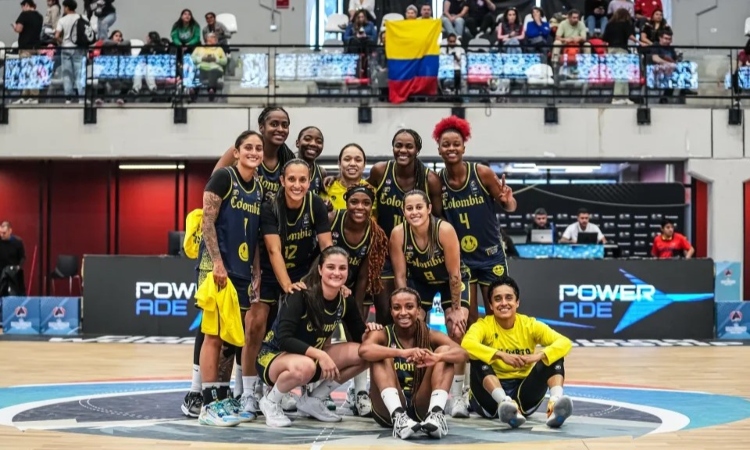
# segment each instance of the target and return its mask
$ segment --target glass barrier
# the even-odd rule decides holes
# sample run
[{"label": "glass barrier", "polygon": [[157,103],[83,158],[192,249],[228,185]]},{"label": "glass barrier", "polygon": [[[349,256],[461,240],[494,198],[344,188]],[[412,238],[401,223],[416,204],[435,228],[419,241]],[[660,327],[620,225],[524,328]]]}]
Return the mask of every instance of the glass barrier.
[{"label": "glass barrier", "polygon": [[[155,101],[141,98],[147,93],[166,103],[177,101],[198,102],[202,101],[238,103],[272,99],[297,98],[297,102],[353,101],[375,103],[388,101],[388,63],[383,47],[350,50],[343,47],[232,46],[227,60],[218,61],[183,52],[178,48],[169,49],[169,54],[141,55],[138,48],[129,48],[119,54],[76,53],[81,59],[79,71],[55,48],[40,49],[34,56],[19,58],[16,49],[0,49],[2,103],[21,103],[32,96],[41,103],[58,103],[72,94],[99,102],[125,98],[128,102]],[[417,101],[560,103],[570,102],[583,103],[690,103],[691,99],[731,103],[750,97],[750,65],[739,67],[738,48],[674,48],[667,54],[645,47],[607,52],[606,48],[583,47],[579,49],[525,48],[523,53],[506,53],[495,47],[472,47],[454,56],[455,48],[442,48],[436,75],[439,88],[435,94],[414,96]]]}]

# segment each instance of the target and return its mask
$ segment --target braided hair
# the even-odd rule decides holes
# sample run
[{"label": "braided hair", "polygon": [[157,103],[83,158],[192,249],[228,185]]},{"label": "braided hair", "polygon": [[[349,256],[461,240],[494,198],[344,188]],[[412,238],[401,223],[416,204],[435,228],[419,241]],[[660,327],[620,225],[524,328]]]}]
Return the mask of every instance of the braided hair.
[{"label": "braided hair", "polygon": [[[263,109],[258,117],[258,127],[264,126],[270,114],[275,111],[280,111],[286,115],[288,123],[291,124],[290,118],[288,112],[283,107],[270,105]],[[279,165],[283,168],[291,160],[295,158],[294,153],[290,150],[286,144],[282,144],[279,148],[278,153]]]},{"label": "braided hair", "polygon": [[[279,236],[283,244],[286,240],[288,219],[287,215],[288,209],[286,205],[285,188],[281,186],[273,199],[273,212],[278,221],[279,229]],[[283,165],[281,172],[281,176],[285,176],[288,167],[295,165],[303,165],[309,170],[309,166],[303,159],[292,159]],[[306,192],[306,196],[310,192]]]},{"label": "braided hair", "polygon": [[[383,288],[381,275],[384,264],[389,252],[389,241],[383,229],[378,225],[377,221],[369,217],[371,236],[370,246],[368,250],[368,274],[366,292],[373,295],[379,294]],[[355,193],[365,193],[374,203],[375,191],[370,185],[360,185],[348,189],[344,196],[345,202]]]},{"label": "braided hair", "polygon": [[[414,189],[420,189],[427,190],[427,168],[419,158],[415,158]],[[399,129],[394,135],[392,141],[392,146],[395,145],[397,137],[402,134],[407,134],[413,138],[417,151],[417,155],[421,150],[423,145],[421,136],[413,129]]]},{"label": "braided hair", "polygon": [[[431,349],[430,340],[430,331],[425,322],[420,319],[419,314],[416,323],[416,327],[414,340],[415,348]],[[403,294],[408,294],[414,296],[416,301],[417,305],[421,305],[421,299],[419,293],[414,289],[407,287],[403,287],[393,291],[390,297],[391,302],[396,295]],[[420,386],[426,372],[426,367],[418,368],[415,363],[415,368],[413,382],[413,392],[417,392]]]},{"label": "braided hair", "polygon": [[[425,253],[431,259],[435,254],[439,246],[439,221],[433,214],[429,214],[429,221],[430,219],[428,234],[428,241]],[[411,196],[417,195],[420,196],[427,206],[431,206],[431,202],[429,197],[423,190],[415,189],[408,192],[404,195],[404,203],[403,207],[405,208],[406,204],[406,199]]]}]

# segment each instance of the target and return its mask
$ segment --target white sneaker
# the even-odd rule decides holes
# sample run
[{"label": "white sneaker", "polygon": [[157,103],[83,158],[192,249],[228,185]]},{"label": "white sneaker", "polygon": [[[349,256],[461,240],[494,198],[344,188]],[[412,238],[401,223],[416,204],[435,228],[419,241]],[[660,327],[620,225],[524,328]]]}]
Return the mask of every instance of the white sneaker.
[{"label": "white sneaker", "polygon": [[356,416],[358,413],[356,405],[356,395],[353,386],[350,386],[347,390],[347,395],[346,399],[343,404],[335,409],[336,414],[343,416]]},{"label": "white sneaker", "polygon": [[239,401],[232,397],[228,397],[222,401],[225,410],[233,416],[237,418],[240,423],[244,423],[254,421],[256,418],[256,414],[252,412],[245,411],[241,405]]},{"label": "white sneaker", "polygon": [[548,427],[555,428],[559,428],[564,423],[566,419],[572,415],[573,409],[573,402],[568,396],[562,396],[556,399],[551,398],[548,403],[547,410],[547,419],[546,423]]},{"label": "white sneaker", "polygon": [[447,421],[443,412],[439,411],[437,412],[430,412],[425,420],[421,424],[422,430],[431,437],[440,439],[448,434],[448,428]]},{"label": "white sneaker", "polygon": [[356,394],[355,406],[357,413],[360,417],[366,417],[370,415],[372,410],[372,402],[369,395],[366,391],[361,391]]},{"label": "white sneaker", "polygon": [[203,425],[223,427],[232,427],[237,425],[240,423],[239,419],[226,410],[222,402],[214,401],[208,405],[204,405],[199,416],[199,423]]},{"label": "white sneaker", "polygon": [[246,412],[254,414],[257,416],[260,411],[259,405],[259,401],[252,392],[248,393],[246,392],[241,395],[240,402],[242,409]]},{"label": "white sneaker", "polygon": [[526,422],[526,418],[521,413],[516,402],[508,397],[499,405],[499,417],[501,422],[506,423],[512,427],[510,428],[517,428],[521,426]]},{"label": "white sneaker", "polygon": [[462,395],[458,397],[452,397],[448,402],[446,406],[446,413],[454,418],[469,418],[470,415],[469,410],[469,405],[467,399]]},{"label": "white sneaker", "polygon": [[27,100],[23,98],[19,98],[21,99],[14,100],[14,101],[10,103],[16,105],[21,104],[26,104],[27,102]]},{"label": "white sneaker", "polygon": [[259,408],[265,417],[267,426],[277,428],[291,426],[292,422],[284,413],[279,403],[273,403],[264,396],[259,403]]},{"label": "white sneaker", "polygon": [[343,419],[338,415],[328,409],[325,405],[322,399],[316,398],[305,393],[297,400],[297,410],[323,422],[339,422]]},{"label": "white sneaker", "polygon": [[26,101],[26,104],[38,104],[39,102],[39,100],[35,98],[31,98]]},{"label": "white sneaker", "polygon": [[408,439],[416,433],[421,430],[421,424],[416,422],[409,417],[406,412],[396,412],[393,417],[393,437],[404,440]]},{"label": "white sneaker", "polygon": [[284,395],[280,403],[282,408],[286,412],[295,412],[297,409],[297,396],[289,392]]}]

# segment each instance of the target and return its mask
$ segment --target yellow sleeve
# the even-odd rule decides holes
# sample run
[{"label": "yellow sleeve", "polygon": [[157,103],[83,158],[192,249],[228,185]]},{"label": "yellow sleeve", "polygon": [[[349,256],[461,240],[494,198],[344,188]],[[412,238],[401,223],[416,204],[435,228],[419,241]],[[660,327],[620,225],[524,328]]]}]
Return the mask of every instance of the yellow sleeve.
[{"label": "yellow sleeve", "polygon": [[554,330],[546,324],[533,319],[532,326],[532,331],[536,343],[544,347],[543,351],[545,355],[543,360],[546,365],[552,364],[567,355],[572,348],[572,342],[566,337]]},{"label": "yellow sleeve", "polygon": [[479,360],[487,364],[491,364],[494,356],[496,354],[497,350],[485,344],[485,339],[488,334],[488,329],[484,320],[479,320],[472,325],[464,336],[461,345],[469,354],[470,358]]}]

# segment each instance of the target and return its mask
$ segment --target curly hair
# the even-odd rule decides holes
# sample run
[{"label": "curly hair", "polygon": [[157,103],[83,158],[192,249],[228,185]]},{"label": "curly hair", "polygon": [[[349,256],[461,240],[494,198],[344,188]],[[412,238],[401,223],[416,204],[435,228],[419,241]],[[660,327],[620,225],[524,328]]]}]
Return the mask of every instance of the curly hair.
[{"label": "curly hair", "polygon": [[[430,342],[430,331],[425,322],[418,318],[416,321],[416,330],[414,340],[415,348],[431,349]],[[391,303],[392,305],[392,300],[396,295],[404,293],[409,294],[414,296],[418,306],[421,304],[421,299],[419,293],[415,290],[404,286],[393,291],[390,297]],[[413,382],[412,392],[417,392],[423,380],[426,369],[425,367],[419,368],[415,364],[415,368]]]},{"label": "curly hair", "polygon": [[456,116],[451,116],[441,120],[434,128],[432,136],[435,141],[439,143],[441,138],[444,133],[451,131],[458,133],[464,141],[468,141],[471,137],[471,129],[470,125],[467,121]]},{"label": "curly hair", "polygon": [[[389,253],[389,241],[385,232],[378,224],[376,220],[372,220],[371,216],[368,216],[371,236],[370,245],[367,253],[369,262],[366,292],[373,295],[379,294],[383,288],[381,276],[382,270],[386,259]],[[374,188],[369,185],[360,185],[349,188],[343,197],[347,202],[349,197],[358,192],[365,193],[373,202],[376,194]]]}]

